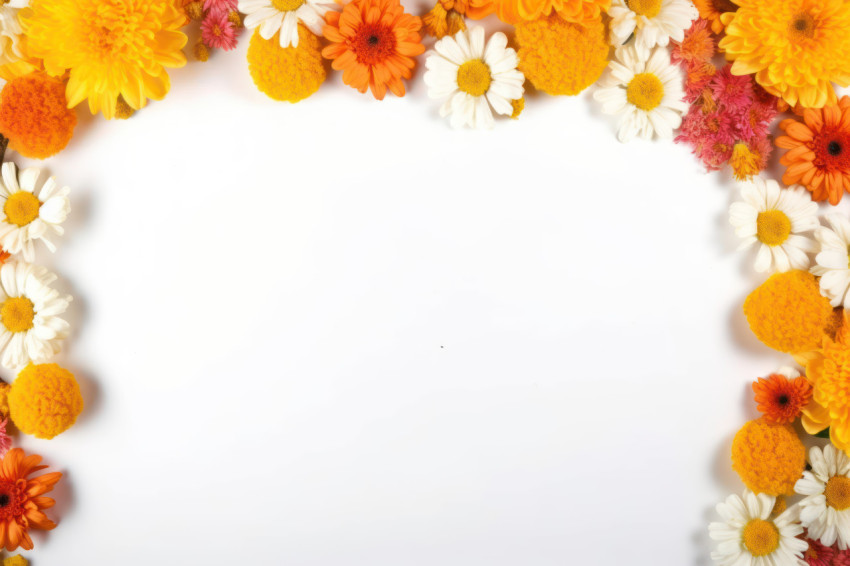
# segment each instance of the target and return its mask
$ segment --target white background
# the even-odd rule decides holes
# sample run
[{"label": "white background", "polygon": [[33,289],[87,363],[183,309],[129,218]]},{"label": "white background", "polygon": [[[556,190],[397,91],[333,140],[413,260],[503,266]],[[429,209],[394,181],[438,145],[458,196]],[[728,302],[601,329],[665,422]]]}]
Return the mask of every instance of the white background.
[{"label": "white background", "polygon": [[58,529],[35,538],[34,566],[201,564],[424,566],[680,565],[708,563],[707,525],[717,501],[742,487],[728,464],[733,433],[755,413],[749,383],[787,361],[753,339],[740,312],[743,299],[756,284],[751,255],[739,253],[725,213],[736,192],[727,174],[707,174],[686,147],[667,142],[618,144],[612,120],[600,115],[588,92],[574,99],[532,95],[519,122],[502,120],[492,132],[453,131],[437,114],[418,73],[404,98],[377,101],[343,85],[335,73],[313,98],[296,105],[270,101],[254,89],[245,63],[246,34],[238,50],[174,72],[172,93],[126,122],[83,119],[70,148],[44,165],[73,191],[68,233],[54,257],[42,250],[38,259],[54,268],[75,298],[69,318],[75,330],[58,361],[76,372],[85,393],[86,411],[74,428],[51,441],[19,440],[67,475],[56,492]]}]

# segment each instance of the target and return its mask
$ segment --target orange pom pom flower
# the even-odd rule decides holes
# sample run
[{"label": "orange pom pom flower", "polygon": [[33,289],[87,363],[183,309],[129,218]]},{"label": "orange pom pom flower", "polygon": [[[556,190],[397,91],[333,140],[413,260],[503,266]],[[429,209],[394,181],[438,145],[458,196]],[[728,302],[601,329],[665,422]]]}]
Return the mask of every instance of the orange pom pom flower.
[{"label": "orange pom pom flower", "polygon": [[64,81],[37,72],[8,81],[0,94],[0,131],[9,139],[10,147],[26,157],[42,159],[52,156],[65,148],[72,137],[77,121],[76,113],[67,107]]},{"label": "orange pom pom flower", "polygon": [[803,123],[793,119],[783,120],[780,125],[786,135],[777,137],[776,146],[788,150],[779,161],[788,168],[783,176],[783,182],[788,185],[799,183],[812,192],[812,199],[816,201],[828,200],[830,204],[835,205],[840,201],[845,191],[850,192],[850,96],[845,96],[836,104],[828,105],[821,109],[806,109],[803,114]]},{"label": "orange pom pom flower", "polygon": [[514,25],[522,21],[532,21],[556,13],[565,21],[582,25],[593,24],[600,19],[603,12],[607,11],[611,4],[610,0],[491,0],[487,1],[473,0],[473,5],[488,4],[495,8],[496,15],[504,22]]},{"label": "orange pom pom flower", "polygon": [[419,32],[422,26],[420,18],[407,14],[398,0],[354,0],[346,5],[341,12],[327,12],[326,17],[327,24],[322,34],[331,43],[321,51],[324,57],[332,60],[332,68],[343,72],[343,82],[363,93],[369,88],[377,100],[382,100],[388,89],[397,96],[405,96],[405,87],[402,79],[409,79],[415,64],[414,58],[425,51]]},{"label": "orange pom pom flower", "polygon": [[51,530],[57,525],[53,522],[41,511],[54,505],[54,499],[41,496],[52,490],[53,486],[61,479],[62,473],[54,472],[30,478],[33,473],[47,467],[40,464],[42,457],[37,455],[26,455],[22,449],[14,448],[7,452],[0,465],[0,546],[10,552],[20,547],[27,550],[33,549],[33,543],[28,531],[32,529]]},{"label": "orange pom pom flower", "polygon": [[812,387],[804,377],[797,376],[792,378],[781,373],[776,373],[764,378],[759,378],[752,386],[758,411],[762,413],[765,420],[771,424],[791,424],[802,414],[802,409],[808,404],[812,397]]}]

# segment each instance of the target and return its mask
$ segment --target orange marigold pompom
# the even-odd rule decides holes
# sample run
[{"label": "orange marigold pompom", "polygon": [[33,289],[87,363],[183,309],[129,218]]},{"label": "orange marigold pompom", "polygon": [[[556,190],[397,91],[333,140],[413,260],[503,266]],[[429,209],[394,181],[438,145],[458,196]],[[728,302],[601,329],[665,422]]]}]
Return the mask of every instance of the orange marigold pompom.
[{"label": "orange marigold pompom", "polygon": [[783,273],[776,273],[750,294],[745,301],[743,309],[751,329],[758,339],[768,346],[779,351],[792,354],[803,354],[820,348],[824,336],[833,336],[841,323],[841,314],[834,309],[827,298],[821,295],[818,282],[814,276],[807,271],[793,270]]},{"label": "orange marigold pompom", "polygon": [[795,483],[802,475],[806,465],[806,449],[791,425],[774,425],[761,418],[745,424],[735,436],[732,446],[732,460],[733,468],[739,475],[746,486],[755,493],[764,493],[774,496],[792,494]]},{"label": "orange marigold pompom", "polygon": [[499,19],[508,24],[515,25],[523,21],[533,21],[556,13],[565,21],[582,25],[593,25],[596,21],[601,19],[601,15],[610,8],[610,0],[471,0],[472,5],[481,9],[488,5],[492,7]]},{"label": "orange marigold pompom", "polygon": [[9,147],[26,157],[44,159],[53,155],[65,148],[72,137],[77,121],[76,111],[67,108],[64,81],[38,72],[8,81],[0,93],[0,130],[9,140]]},{"label": "orange marigold pompom", "polygon": [[548,17],[528,22],[521,22],[516,25],[516,39],[518,44],[519,68],[537,89],[553,95],[576,95],[598,80],[608,63],[609,46],[606,39],[605,26],[600,17],[586,25],[570,24],[554,14]]},{"label": "orange marigold pompom", "polygon": [[83,401],[78,384],[72,373],[56,364],[30,364],[22,370],[12,384],[8,399],[11,419],[20,431],[40,438],[49,439],[63,432],[72,426],[83,409]]},{"label": "orange marigold pompom", "polygon": [[255,31],[250,41],[248,52],[249,71],[258,89],[272,99],[294,103],[309,97],[317,91],[326,78],[326,72],[319,48],[319,39],[303,25],[298,24],[298,47],[280,48],[279,32],[269,40],[265,40],[259,35],[259,30]]}]

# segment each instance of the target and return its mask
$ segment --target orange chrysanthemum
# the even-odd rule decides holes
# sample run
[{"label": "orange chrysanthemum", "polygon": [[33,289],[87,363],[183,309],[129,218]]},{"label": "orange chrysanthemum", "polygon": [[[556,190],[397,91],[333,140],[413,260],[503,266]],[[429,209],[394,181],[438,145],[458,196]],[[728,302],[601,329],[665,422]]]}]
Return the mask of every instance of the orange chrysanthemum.
[{"label": "orange chrysanthemum", "polygon": [[64,81],[39,72],[7,81],[0,95],[0,130],[9,140],[10,147],[26,157],[44,159],[53,155],[65,148],[72,137],[78,120],[75,111],[67,107]]},{"label": "orange chrysanthemum", "polygon": [[459,32],[467,29],[464,19],[464,15],[473,19],[481,19],[492,13],[495,8],[490,2],[473,5],[471,0],[438,0],[433,9],[422,17],[423,27],[427,33],[439,39],[447,35],[452,36]]},{"label": "orange chrysanthemum", "polygon": [[21,448],[14,448],[8,451],[0,465],[0,546],[11,552],[19,547],[30,551],[33,547],[33,543],[28,533],[29,529],[51,530],[56,526],[54,522],[48,519],[42,510],[53,506],[55,500],[41,496],[50,491],[63,475],[59,472],[48,473],[32,478],[27,477],[35,472],[48,467],[40,464],[42,457],[37,455],[26,455]]},{"label": "orange chrysanthemum", "polygon": [[415,64],[414,57],[423,53],[425,49],[418,33],[422,25],[420,18],[407,14],[398,0],[354,0],[345,5],[342,12],[327,12],[323,35],[331,43],[321,51],[324,57],[332,60],[332,69],[343,71],[343,82],[363,93],[369,88],[377,100],[382,100],[388,89],[397,96],[405,96],[405,87],[402,79],[409,79]]},{"label": "orange chrysanthemum", "polygon": [[781,374],[773,374],[765,378],[759,378],[752,386],[758,411],[762,413],[766,421],[772,424],[789,424],[795,421],[801,414],[803,409],[809,402],[812,396],[812,388],[804,376],[790,379]]},{"label": "orange chrysanthemum", "polygon": [[554,12],[568,22],[583,25],[593,24],[600,19],[600,15],[610,7],[610,0],[471,0],[472,5],[480,9],[488,7],[497,14],[498,18],[504,22],[513,25],[523,21],[531,21],[548,16]]},{"label": "orange chrysanthemum", "polygon": [[734,60],[732,73],[736,75],[755,74],[756,81],[772,94],[783,99],[792,106],[798,103],[807,108],[822,108],[834,94],[833,82],[843,86],[850,86],[850,21],[850,2],[841,0],[735,0],[739,7],[736,12],[722,14],[726,35],[720,42],[719,47],[726,52],[727,59]]},{"label": "orange chrysanthemum", "polygon": [[738,6],[730,0],[693,0],[693,1],[699,12],[701,18],[709,21],[711,28],[714,33],[719,34],[723,32],[725,27],[721,19],[721,15],[728,12],[734,12],[738,10]]},{"label": "orange chrysanthemum", "polygon": [[830,204],[835,205],[840,201],[845,191],[850,192],[850,96],[845,96],[836,104],[828,105],[821,109],[805,109],[802,122],[792,119],[783,120],[780,124],[786,135],[777,137],[776,146],[788,150],[779,161],[788,168],[783,176],[783,182],[788,185],[799,183],[812,192],[812,199],[816,201],[829,200]]}]

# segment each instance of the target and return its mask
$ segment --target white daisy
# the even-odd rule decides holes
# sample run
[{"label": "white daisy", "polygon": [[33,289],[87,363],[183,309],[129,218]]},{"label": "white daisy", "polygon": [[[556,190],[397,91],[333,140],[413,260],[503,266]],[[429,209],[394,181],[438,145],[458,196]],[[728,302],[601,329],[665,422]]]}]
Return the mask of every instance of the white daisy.
[{"label": "white daisy", "polygon": [[0,364],[8,368],[19,368],[30,362],[44,362],[60,351],[60,341],[68,335],[69,324],[59,317],[68,307],[71,297],[61,295],[49,286],[57,278],[44,267],[22,262],[10,262],[0,266],[0,353]]},{"label": "white daisy", "polygon": [[441,117],[451,115],[451,126],[492,127],[494,123],[493,113],[510,116],[513,112],[512,101],[523,97],[524,75],[517,69],[518,59],[514,49],[508,48],[506,35],[498,31],[486,41],[483,27],[475,27],[467,31],[460,31],[452,37],[446,36],[435,43],[433,51],[429,53],[425,62],[427,70],[424,76],[429,96],[434,99],[447,99],[440,110]]},{"label": "white daisy", "polygon": [[635,44],[638,51],[646,58],[653,47],[668,45],[670,39],[680,42],[684,39],[684,33],[699,16],[698,10],[690,0],[613,0],[607,14],[611,17],[610,28],[610,42],[616,47],[625,43],[631,35],[635,34]]},{"label": "white daisy", "polygon": [[672,138],[674,130],[680,126],[683,113],[688,110],[688,104],[683,101],[682,76],[680,70],[670,62],[670,53],[664,48],[656,48],[648,58],[639,57],[633,45],[627,45],[616,50],[615,56],[599,83],[600,88],[594,93],[594,98],[602,104],[602,111],[607,114],[622,114],[619,125],[618,136],[621,142],[628,142],[637,135],[645,139],[651,139],[654,133],[663,138]]},{"label": "white daisy", "polygon": [[276,33],[280,30],[279,43],[282,48],[298,46],[298,33],[297,29],[299,21],[317,36],[321,36],[325,24],[324,15],[333,5],[333,0],[239,0],[237,9],[245,15],[243,23],[246,28],[251,29],[259,27],[260,36],[267,40],[272,39]]},{"label": "white daisy", "polygon": [[803,477],[795,483],[795,493],[806,496],[799,504],[801,524],[808,529],[808,537],[818,540],[825,546],[831,546],[837,542],[839,549],[844,550],[850,546],[850,457],[830,444],[823,447],[813,447],[809,452],[809,460],[812,470],[804,472]]},{"label": "white daisy", "polygon": [[709,525],[709,533],[712,539],[719,543],[711,558],[723,566],[806,566],[801,558],[803,553],[808,547],[807,543],[796,536],[804,531],[797,519],[798,508],[792,506],[775,518],[771,518],[776,498],[765,494],[756,495],[746,489],[742,498],[734,493],[717,506],[717,510],[724,522],[714,522]]},{"label": "white daisy", "polygon": [[66,187],[60,188],[52,177],[47,180],[38,192],[36,192],[37,183],[41,171],[35,167],[24,170],[18,176],[15,164],[7,161],[2,167],[2,183],[0,183],[0,210],[2,214],[0,222],[0,247],[12,254],[23,253],[23,257],[28,261],[34,260],[34,240],[41,239],[51,251],[55,251],[55,246],[47,237],[52,234],[61,235],[65,232],[61,225],[70,213],[70,204],[68,196],[70,189]]},{"label": "white daisy", "polygon": [[807,253],[815,250],[814,240],[802,234],[815,230],[819,226],[817,218],[818,205],[812,201],[806,190],[798,186],[782,189],[776,181],[755,177],[752,181],[742,185],[741,194],[743,200],[730,205],[730,222],[735,228],[736,234],[744,240],[738,249],[746,249],[759,241],[760,245],[754,266],[757,272],[774,271],[784,272],[793,269],[808,269],[810,261]]},{"label": "white daisy", "polygon": [[833,307],[844,306],[847,310],[850,306],[850,253],[850,220],[842,215],[832,213],[825,217],[832,228],[820,227],[813,232],[818,245],[818,252],[810,271],[820,278],[820,285],[821,293],[829,299]]},{"label": "white daisy", "polygon": [[25,54],[21,51],[20,38],[23,32],[18,17],[19,9],[29,6],[29,0],[3,0],[0,4],[0,65],[4,65],[15,62],[23,58]]}]

